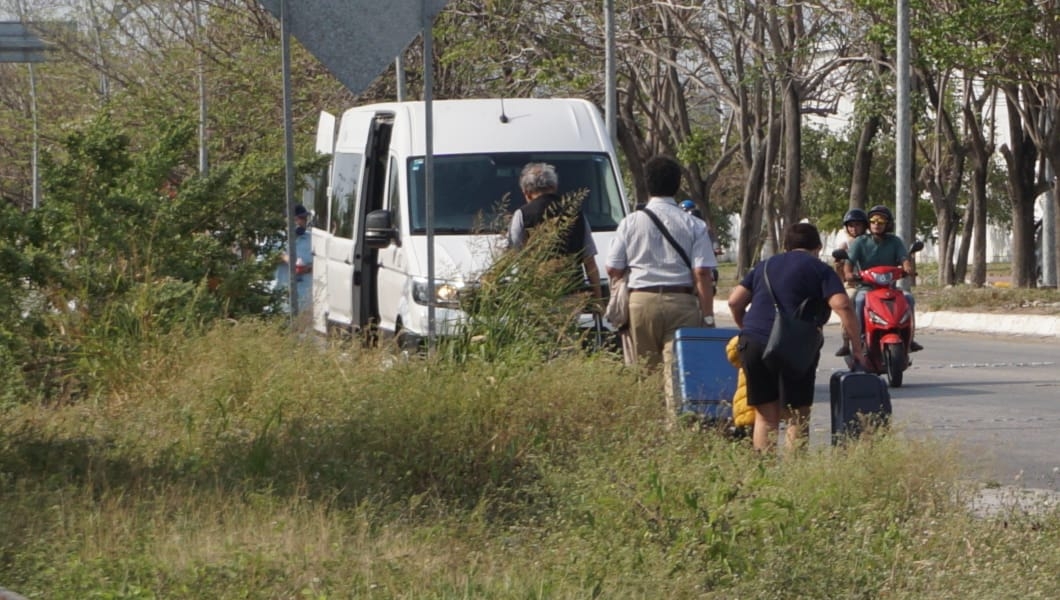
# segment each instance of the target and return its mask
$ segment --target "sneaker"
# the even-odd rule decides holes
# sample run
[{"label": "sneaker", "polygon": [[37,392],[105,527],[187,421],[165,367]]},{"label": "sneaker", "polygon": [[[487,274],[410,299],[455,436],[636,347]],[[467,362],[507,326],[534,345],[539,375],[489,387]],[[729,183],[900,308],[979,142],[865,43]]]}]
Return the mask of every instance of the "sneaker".
[{"label": "sneaker", "polygon": [[839,357],[843,357],[848,356],[851,354],[850,348],[846,345],[839,347],[839,349],[835,352],[835,356]]},{"label": "sneaker", "polygon": [[920,344],[914,340],[910,342],[910,352],[918,352],[924,349],[924,347]]}]

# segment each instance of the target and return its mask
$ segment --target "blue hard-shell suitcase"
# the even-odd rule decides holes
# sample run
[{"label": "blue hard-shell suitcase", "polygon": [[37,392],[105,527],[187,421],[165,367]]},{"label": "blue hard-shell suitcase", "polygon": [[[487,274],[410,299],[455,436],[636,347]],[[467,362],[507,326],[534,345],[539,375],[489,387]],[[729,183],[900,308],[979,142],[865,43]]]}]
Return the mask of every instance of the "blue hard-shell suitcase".
[{"label": "blue hard-shell suitcase", "polygon": [[675,358],[674,389],[682,414],[691,413],[709,421],[722,421],[732,419],[732,400],[737,386],[738,371],[729,361],[726,354],[726,346],[731,338],[739,334],[739,330],[734,328],[681,328],[676,331],[673,345]]},{"label": "blue hard-shell suitcase", "polygon": [[859,371],[841,371],[833,372],[830,381],[831,425],[833,446],[847,439],[859,436],[865,426],[882,427],[888,425],[892,411],[892,407],[887,383],[877,375]]}]

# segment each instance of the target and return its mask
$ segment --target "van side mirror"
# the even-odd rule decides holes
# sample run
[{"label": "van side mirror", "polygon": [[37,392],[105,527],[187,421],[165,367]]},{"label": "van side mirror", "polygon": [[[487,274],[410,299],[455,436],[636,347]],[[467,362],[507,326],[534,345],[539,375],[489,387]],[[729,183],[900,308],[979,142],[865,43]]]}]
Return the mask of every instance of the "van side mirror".
[{"label": "van side mirror", "polygon": [[390,211],[385,209],[373,210],[366,215],[365,230],[365,244],[368,248],[375,249],[379,249],[386,248],[393,241],[398,243],[398,233],[392,223],[392,215]]}]

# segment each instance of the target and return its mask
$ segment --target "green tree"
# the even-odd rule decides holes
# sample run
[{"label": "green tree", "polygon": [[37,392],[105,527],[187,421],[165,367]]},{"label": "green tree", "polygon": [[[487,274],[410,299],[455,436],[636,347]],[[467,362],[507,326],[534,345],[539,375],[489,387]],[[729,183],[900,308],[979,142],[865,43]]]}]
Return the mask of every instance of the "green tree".
[{"label": "green tree", "polygon": [[180,116],[158,124],[149,147],[133,147],[128,136],[104,115],[68,136],[59,155],[45,155],[42,179],[49,201],[20,220],[10,217],[3,222],[13,238],[0,252],[6,292],[23,313],[12,319],[13,333],[32,334],[18,341],[8,334],[3,341],[9,351],[29,350],[32,357],[26,364],[27,386],[43,396],[79,393],[84,374],[117,373],[162,334],[176,329],[192,331],[217,319],[260,314],[277,300],[267,286],[273,267],[268,260],[248,260],[246,231],[279,231],[283,215],[272,213],[266,219],[253,207],[280,193],[281,171],[278,162],[269,169],[253,163],[217,169],[209,178],[187,177],[196,158],[194,121]]}]

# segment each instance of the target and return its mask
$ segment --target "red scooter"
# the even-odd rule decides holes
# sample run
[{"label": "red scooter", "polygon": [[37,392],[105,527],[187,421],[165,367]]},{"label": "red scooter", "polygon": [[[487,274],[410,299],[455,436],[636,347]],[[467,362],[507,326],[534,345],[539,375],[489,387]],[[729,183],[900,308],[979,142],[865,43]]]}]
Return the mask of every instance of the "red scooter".
[{"label": "red scooter", "polygon": [[[865,294],[864,313],[862,319],[864,345],[867,353],[862,365],[867,372],[877,374],[886,374],[891,387],[902,387],[904,372],[910,364],[910,347],[914,332],[914,314],[905,297],[903,291],[897,288],[898,281],[909,274],[900,267],[877,266],[860,271],[859,276],[862,282],[873,287]],[[838,260],[848,260],[846,250],[836,250],[832,256]],[[916,241],[910,248],[911,255],[924,247],[922,241]],[[848,368],[854,369],[853,355],[845,357]]]}]

